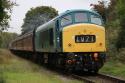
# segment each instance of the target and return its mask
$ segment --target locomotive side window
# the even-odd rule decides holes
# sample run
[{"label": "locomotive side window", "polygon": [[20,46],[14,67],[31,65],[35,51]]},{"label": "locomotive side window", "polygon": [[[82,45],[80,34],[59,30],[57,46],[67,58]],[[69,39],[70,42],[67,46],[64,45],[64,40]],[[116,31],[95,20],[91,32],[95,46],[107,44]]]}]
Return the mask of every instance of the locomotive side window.
[{"label": "locomotive side window", "polygon": [[88,22],[88,18],[87,13],[75,13],[75,22]]},{"label": "locomotive side window", "polygon": [[53,30],[52,27],[49,31],[49,42],[51,46],[54,44],[53,39]]},{"label": "locomotive side window", "polygon": [[62,16],[61,22],[61,26],[64,26],[72,23],[72,16],[71,15],[67,15],[63,17]]},{"label": "locomotive side window", "polygon": [[91,23],[98,24],[98,25],[102,25],[102,22],[100,17],[96,15],[92,14],[91,13],[90,19],[91,17]]}]

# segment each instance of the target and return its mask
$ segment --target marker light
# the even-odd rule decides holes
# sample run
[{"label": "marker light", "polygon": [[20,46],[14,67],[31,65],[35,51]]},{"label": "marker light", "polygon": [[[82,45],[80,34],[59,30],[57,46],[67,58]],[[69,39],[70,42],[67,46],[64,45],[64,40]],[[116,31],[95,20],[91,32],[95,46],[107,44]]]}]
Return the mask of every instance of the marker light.
[{"label": "marker light", "polygon": [[94,53],[94,56],[93,56],[96,62],[98,59],[98,53]]},{"label": "marker light", "polygon": [[98,53],[94,53],[94,57],[98,57]]},{"label": "marker light", "polygon": [[72,60],[67,60],[67,64],[72,64]]}]

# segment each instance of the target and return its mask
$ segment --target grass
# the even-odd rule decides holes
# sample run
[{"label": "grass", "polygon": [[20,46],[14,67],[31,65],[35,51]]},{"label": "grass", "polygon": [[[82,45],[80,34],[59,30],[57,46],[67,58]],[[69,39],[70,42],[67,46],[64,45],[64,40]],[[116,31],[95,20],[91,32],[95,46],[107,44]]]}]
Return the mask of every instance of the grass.
[{"label": "grass", "polygon": [[[60,82],[62,81],[57,78],[51,77],[51,78],[44,74],[43,75],[40,73],[22,73],[24,74],[20,73],[7,72],[6,75],[7,75],[6,79],[7,78],[6,82],[11,83],[53,83],[51,82],[56,83],[62,83]],[[8,78],[9,78],[9,79],[8,80]]]},{"label": "grass", "polygon": [[[44,68],[33,63],[17,57],[10,53],[8,50],[0,49],[0,83],[84,83],[82,82],[74,79],[70,79],[57,74],[47,70]],[[99,71],[102,73],[108,74],[120,77],[125,79],[125,65],[122,63],[117,61],[109,60],[105,63],[104,67]]]},{"label": "grass", "polygon": [[82,82],[74,79],[70,79],[57,74],[58,73],[54,73],[50,71],[49,71],[44,68],[33,63],[17,57],[10,53],[8,50],[0,49],[0,83],[84,83]]},{"label": "grass", "polygon": [[106,62],[104,66],[100,71],[102,73],[103,73],[115,76],[125,79],[125,65],[122,63],[118,61],[117,61],[110,60]]}]

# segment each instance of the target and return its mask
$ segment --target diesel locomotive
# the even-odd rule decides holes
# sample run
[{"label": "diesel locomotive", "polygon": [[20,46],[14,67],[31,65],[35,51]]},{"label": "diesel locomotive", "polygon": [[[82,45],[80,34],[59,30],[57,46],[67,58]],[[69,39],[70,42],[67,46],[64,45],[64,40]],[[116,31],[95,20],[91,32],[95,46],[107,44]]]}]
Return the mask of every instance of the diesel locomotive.
[{"label": "diesel locomotive", "polygon": [[82,70],[92,72],[98,72],[98,71],[104,64],[106,56],[105,34],[105,29],[103,26],[103,21],[100,15],[97,13],[93,11],[87,10],[69,10],[65,12],[64,12],[48,22],[34,29],[34,30],[23,35],[18,37],[10,43],[10,47],[9,47],[12,52],[15,53],[22,54],[19,56],[27,57],[25,58],[32,59],[37,62],[42,64],[49,65],[53,67],[57,67],[62,68],[68,70],[75,70],[77,71]]}]

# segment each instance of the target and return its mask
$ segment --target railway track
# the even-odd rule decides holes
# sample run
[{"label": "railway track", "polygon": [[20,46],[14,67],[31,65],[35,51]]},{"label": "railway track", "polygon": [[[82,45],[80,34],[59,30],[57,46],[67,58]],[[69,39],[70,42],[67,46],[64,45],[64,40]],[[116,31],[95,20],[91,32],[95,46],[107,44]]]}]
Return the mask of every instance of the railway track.
[{"label": "railway track", "polygon": [[78,79],[84,81],[86,83],[125,83],[125,79],[124,81],[123,79],[111,76],[110,75],[100,74],[89,76],[81,76],[74,74],[71,75],[71,76],[76,79]]},{"label": "railway track", "polygon": [[52,72],[55,72],[68,78],[72,78],[77,79],[83,81],[83,83],[125,83],[125,79],[122,79],[114,76],[98,73],[100,74],[92,74],[84,72],[76,73],[67,72],[59,69],[51,69]]}]

